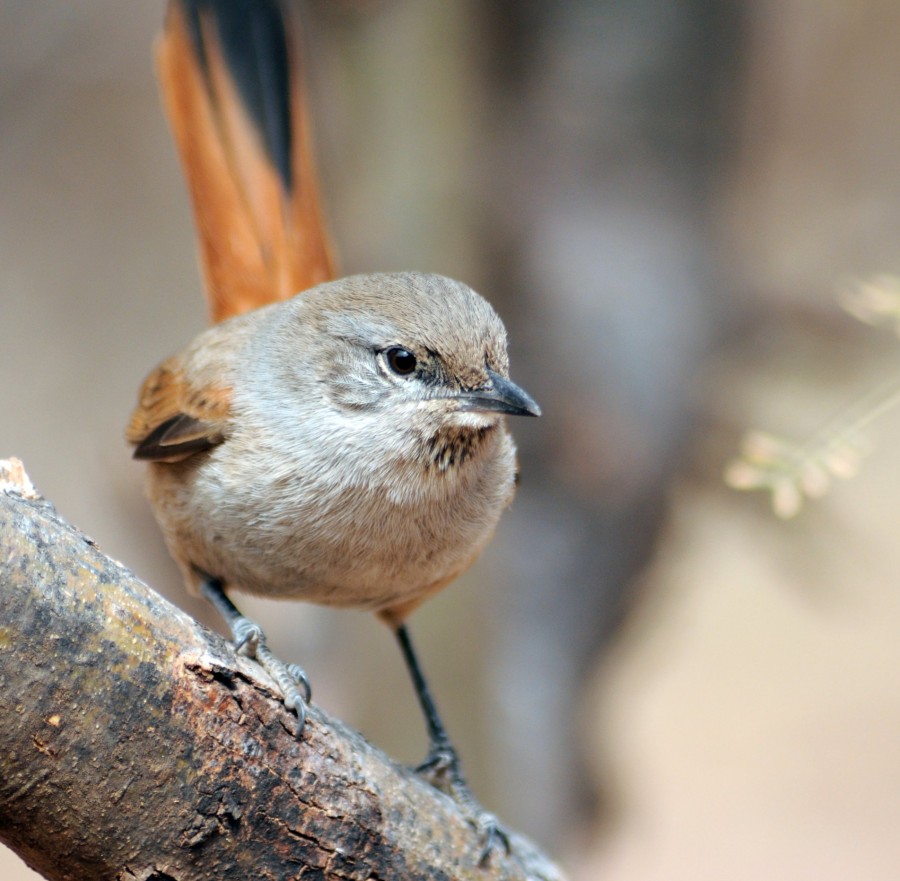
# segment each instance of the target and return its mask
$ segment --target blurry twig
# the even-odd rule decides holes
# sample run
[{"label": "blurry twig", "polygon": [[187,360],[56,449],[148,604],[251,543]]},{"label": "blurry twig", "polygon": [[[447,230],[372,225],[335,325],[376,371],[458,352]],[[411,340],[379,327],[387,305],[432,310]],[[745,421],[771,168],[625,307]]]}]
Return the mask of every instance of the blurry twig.
[{"label": "blurry twig", "polygon": [[864,323],[874,326],[891,323],[896,334],[900,337],[900,277],[889,275],[880,275],[865,279],[853,279],[844,283],[839,290],[837,296],[839,304],[850,314]]},{"label": "blurry twig", "polygon": [[849,478],[857,472],[862,458],[871,449],[871,442],[865,432],[869,424],[900,401],[900,377],[867,395],[807,440],[796,442],[759,431],[751,431],[743,438],[741,455],[727,466],[724,477],[727,484],[734,489],[765,489],[771,492],[774,512],[780,517],[790,518],[800,511],[804,497],[819,498],[827,492],[832,477]]},{"label": "blurry twig", "polygon": [[[872,443],[866,431],[870,424],[900,402],[900,376],[871,391],[842,412],[807,440],[798,442],[756,430],[748,432],[742,440],[741,455],[726,466],[724,477],[727,486],[742,490],[762,489],[771,492],[773,509],[779,517],[790,518],[798,513],[805,498],[818,499],[827,492],[833,477],[850,478],[857,472],[862,459],[871,449]],[[846,283],[838,294],[839,302],[851,315],[871,325],[892,324],[900,336],[900,277],[882,275]]]}]

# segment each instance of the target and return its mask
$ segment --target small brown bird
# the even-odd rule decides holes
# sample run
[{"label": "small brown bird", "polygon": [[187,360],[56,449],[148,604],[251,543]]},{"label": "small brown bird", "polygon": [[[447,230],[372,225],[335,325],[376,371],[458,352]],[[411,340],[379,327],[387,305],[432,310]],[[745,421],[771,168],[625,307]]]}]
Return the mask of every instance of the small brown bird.
[{"label": "small brown bird", "polygon": [[[172,2],[160,54],[163,91],[191,189],[214,320],[220,320],[148,376],[126,434],[136,458],[149,461],[149,501],[190,588],[209,597],[226,618],[236,642],[258,658],[278,683],[302,726],[309,689],[304,674],[273,657],[259,628],[240,615],[225,590],[372,610],[395,630],[427,720],[431,749],[423,767],[445,783],[486,833],[486,852],[505,835],[471,797],[417,662],[404,621],[412,610],[467,569],[486,545],[514,492],[516,461],[505,415],[540,415],[536,403],[509,379],[506,331],[486,300],[460,282],[424,273],[362,274],[317,285],[287,300],[283,297],[333,272],[316,198],[295,66],[278,3]],[[247,96],[269,94],[267,115],[261,121]]]}]

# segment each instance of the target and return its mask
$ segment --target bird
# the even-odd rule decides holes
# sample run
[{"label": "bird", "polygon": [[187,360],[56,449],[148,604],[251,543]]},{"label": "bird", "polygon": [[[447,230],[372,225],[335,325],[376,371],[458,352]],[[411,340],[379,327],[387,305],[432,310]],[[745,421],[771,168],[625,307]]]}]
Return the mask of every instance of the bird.
[{"label": "bird", "polygon": [[425,718],[430,750],[419,769],[453,795],[483,834],[485,860],[498,842],[509,850],[508,835],[472,795],[413,648],[406,619],[420,604],[469,569],[486,545],[515,491],[519,467],[507,416],[540,416],[539,404],[510,378],[506,329],[489,302],[464,283],[427,272],[380,272],[337,278],[319,203],[305,106],[289,18],[277,0],[171,0],[157,57],[163,96],[191,194],[213,324],[146,376],[125,434],[136,459],[147,462],[147,491],[152,510],[190,591],[206,596],[225,618],[236,646],[255,657],[275,680],[301,731],[312,692],[305,672],[276,658],[259,626],[242,615],[229,594],[235,592],[373,611],[395,634]]}]

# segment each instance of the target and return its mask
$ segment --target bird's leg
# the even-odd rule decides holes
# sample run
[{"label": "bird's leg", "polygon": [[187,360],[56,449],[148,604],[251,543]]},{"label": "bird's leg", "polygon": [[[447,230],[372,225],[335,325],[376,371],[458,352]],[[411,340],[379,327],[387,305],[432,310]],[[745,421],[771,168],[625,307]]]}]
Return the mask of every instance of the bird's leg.
[{"label": "bird's leg", "polygon": [[267,644],[265,635],[260,626],[243,615],[225,593],[221,580],[204,574],[200,587],[202,595],[209,600],[223,618],[231,631],[235,649],[253,657],[273,679],[281,691],[285,706],[296,714],[298,720],[297,737],[302,734],[306,716],[306,708],[311,698],[311,688],[305,672],[297,665],[287,665],[274,656]]},{"label": "bird's leg", "polygon": [[481,833],[483,846],[480,862],[486,864],[494,848],[499,845],[509,854],[510,850],[509,837],[494,815],[487,811],[479,804],[466,783],[458,754],[448,735],[426,681],[412,644],[408,630],[403,623],[395,627],[395,634],[411,677],[418,700],[425,719],[429,742],[429,750],[424,762],[417,767],[416,771],[424,775],[434,786],[450,795],[469,817],[470,821]]}]

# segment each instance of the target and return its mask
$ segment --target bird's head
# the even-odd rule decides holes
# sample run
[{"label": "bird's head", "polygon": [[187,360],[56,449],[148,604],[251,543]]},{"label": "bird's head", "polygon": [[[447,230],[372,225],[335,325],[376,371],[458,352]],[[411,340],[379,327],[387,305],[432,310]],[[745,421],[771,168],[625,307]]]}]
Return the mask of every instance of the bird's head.
[{"label": "bird's head", "polygon": [[419,273],[355,275],[302,293],[307,318],[316,329],[315,373],[325,396],[334,407],[380,418],[404,419],[420,428],[448,426],[477,429],[497,423],[503,415],[540,416],[540,409],[534,400],[509,378],[506,332],[502,322],[488,302],[469,287],[445,277]]}]

